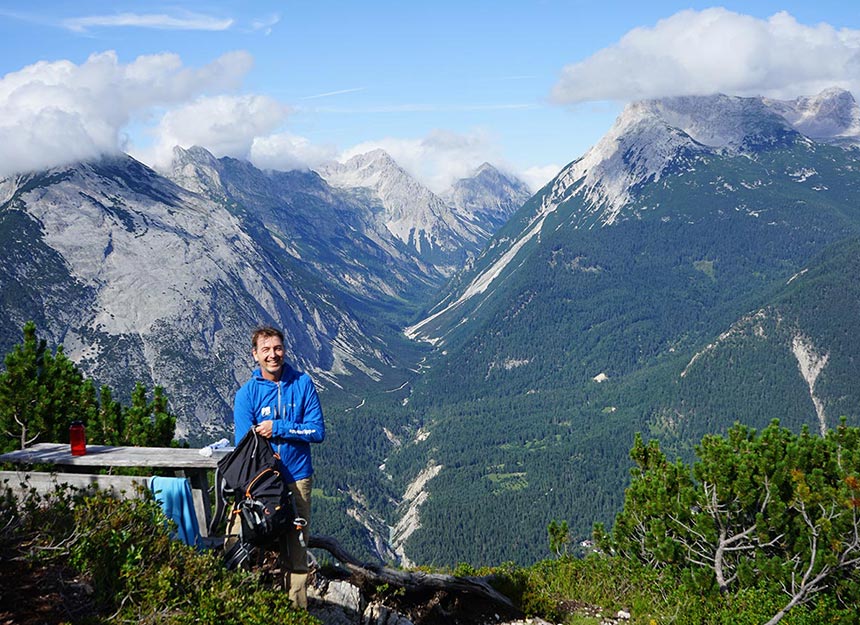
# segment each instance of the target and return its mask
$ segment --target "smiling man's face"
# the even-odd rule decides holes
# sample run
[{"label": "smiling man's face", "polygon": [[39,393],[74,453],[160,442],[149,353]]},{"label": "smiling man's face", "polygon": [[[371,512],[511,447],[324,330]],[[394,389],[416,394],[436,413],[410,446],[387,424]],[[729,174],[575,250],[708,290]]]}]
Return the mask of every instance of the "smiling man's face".
[{"label": "smiling man's face", "polygon": [[263,376],[266,379],[276,381],[280,379],[284,361],[284,350],[283,341],[277,336],[264,336],[258,338],[256,347],[252,350],[252,354],[255,360],[259,365]]}]

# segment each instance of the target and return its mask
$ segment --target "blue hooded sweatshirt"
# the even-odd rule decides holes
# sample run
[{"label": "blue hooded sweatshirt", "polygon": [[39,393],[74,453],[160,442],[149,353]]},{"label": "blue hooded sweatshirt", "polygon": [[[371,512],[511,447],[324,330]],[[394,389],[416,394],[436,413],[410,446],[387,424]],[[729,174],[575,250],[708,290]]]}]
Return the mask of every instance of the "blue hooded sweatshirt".
[{"label": "blue hooded sweatshirt", "polygon": [[307,374],[298,372],[285,363],[281,379],[277,382],[266,380],[259,369],[255,370],[250,380],[243,385],[236,394],[234,405],[235,445],[239,442],[252,427],[266,420],[273,421],[271,442],[283,465],[283,475],[287,484],[310,477],[313,473],[310,444],[323,442],[325,435],[325,429],[322,411],[314,384]]}]

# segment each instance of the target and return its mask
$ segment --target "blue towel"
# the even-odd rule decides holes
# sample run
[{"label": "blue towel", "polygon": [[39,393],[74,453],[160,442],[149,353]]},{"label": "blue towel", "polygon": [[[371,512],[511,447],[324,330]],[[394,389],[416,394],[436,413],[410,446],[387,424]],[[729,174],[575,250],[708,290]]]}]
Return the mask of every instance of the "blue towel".
[{"label": "blue towel", "polygon": [[177,526],[177,532],[171,538],[177,538],[188,545],[201,548],[200,533],[190,485],[186,478],[152,476],[149,481],[149,487],[156,499],[161,505],[166,517],[173,520]]}]

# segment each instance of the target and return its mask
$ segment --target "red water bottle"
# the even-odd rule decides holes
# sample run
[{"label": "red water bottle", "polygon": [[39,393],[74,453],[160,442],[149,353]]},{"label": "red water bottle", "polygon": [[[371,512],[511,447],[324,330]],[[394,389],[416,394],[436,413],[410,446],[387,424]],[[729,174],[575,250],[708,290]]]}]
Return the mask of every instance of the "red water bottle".
[{"label": "red water bottle", "polygon": [[85,429],[83,423],[78,420],[72,422],[69,430],[71,450],[71,454],[74,456],[86,455],[86,446]]}]

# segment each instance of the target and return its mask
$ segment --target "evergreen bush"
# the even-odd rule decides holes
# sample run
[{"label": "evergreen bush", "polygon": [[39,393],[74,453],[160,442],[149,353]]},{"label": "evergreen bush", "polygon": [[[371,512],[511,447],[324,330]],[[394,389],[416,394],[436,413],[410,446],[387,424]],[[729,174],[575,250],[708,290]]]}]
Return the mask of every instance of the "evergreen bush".
[{"label": "evergreen bush", "polygon": [[[294,609],[285,592],[266,585],[259,574],[227,571],[218,553],[201,552],[168,537],[171,523],[164,517],[157,502],[148,497],[118,500],[98,491],[89,494],[65,487],[43,497],[34,492],[18,502],[8,488],[0,498],[0,517],[6,521],[6,529],[0,536],[0,546],[4,553],[17,553],[22,566],[37,566],[41,571],[54,567],[70,567],[76,578],[84,579],[93,590],[92,605],[85,611],[72,612],[72,622],[93,625],[121,622],[170,625],[189,625],[193,623],[218,623],[226,625],[311,625],[319,622],[305,611]],[[56,610],[69,610],[69,606],[56,606]]]}]

